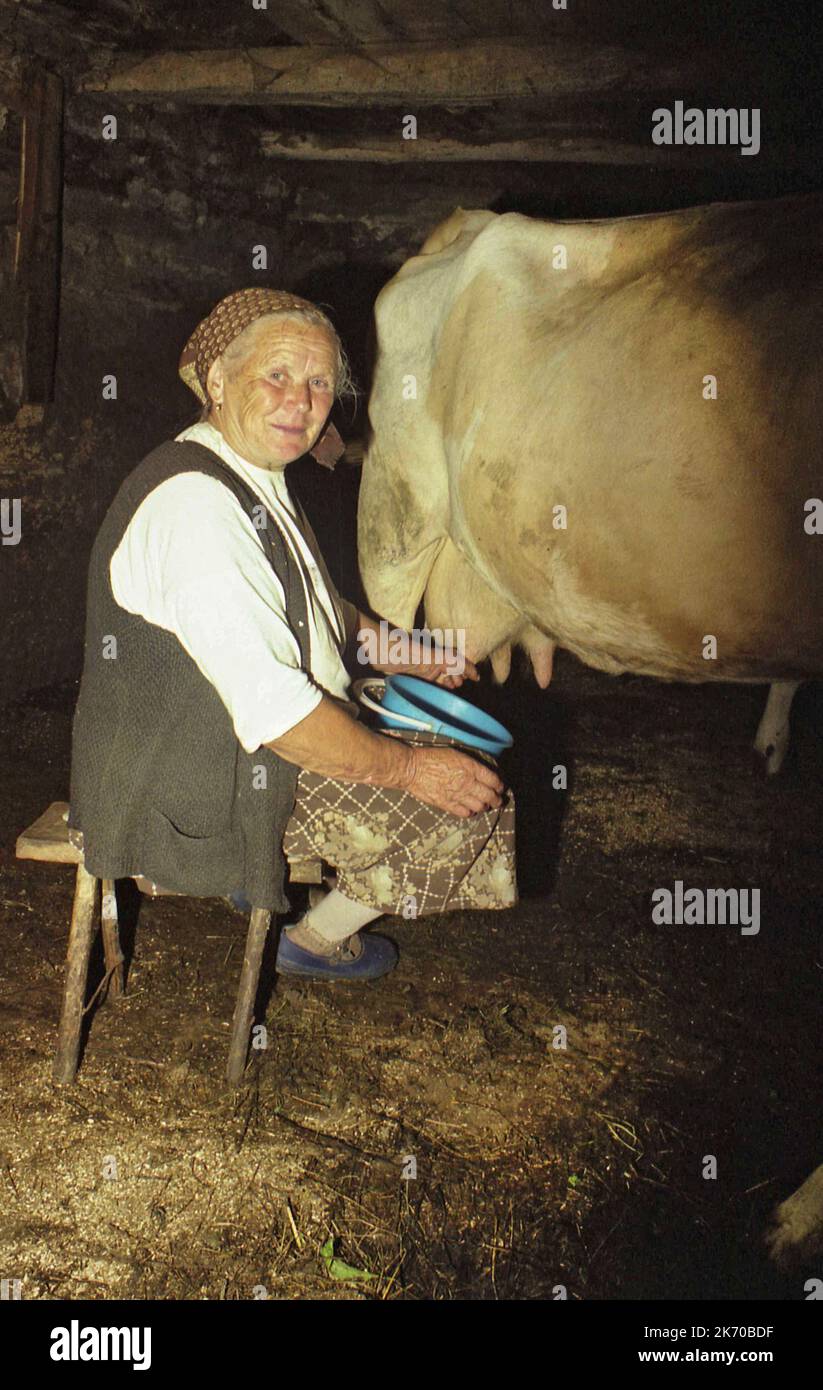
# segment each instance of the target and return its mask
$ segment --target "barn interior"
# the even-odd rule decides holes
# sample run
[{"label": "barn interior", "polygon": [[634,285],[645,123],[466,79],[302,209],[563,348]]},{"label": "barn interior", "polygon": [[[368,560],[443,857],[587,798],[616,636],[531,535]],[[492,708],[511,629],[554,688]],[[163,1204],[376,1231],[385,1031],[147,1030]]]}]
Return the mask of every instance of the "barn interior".
[{"label": "barn interior", "polygon": [[[333,473],[304,458],[290,472],[340,590],[358,598],[356,506],[368,400],[371,313],[377,291],[458,205],[562,220],[633,215],[703,203],[820,191],[822,107],[819,61],[802,7],[678,0],[611,5],[596,1],[204,0],[2,0],[0,30],[0,496],[20,500],[21,536],[2,540],[0,931],[0,1048],[6,1085],[0,1104],[0,1266],[21,1272],[25,1298],[248,1298],[262,1284],[272,1297],[353,1298],[594,1298],[803,1298],[804,1268],[775,1269],[762,1244],[771,1209],[820,1162],[821,709],[813,684],[797,696],[791,756],[778,777],[766,779],[749,752],[766,690],[758,687],[666,684],[593,672],[562,653],[548,693],[523,670],[497,688],[487,671],[478,698],[516,734],[506,773],[518,797],[520,904],[497,920],[478,912],[390,924],[404,955],[394,976],[364,990],[279,980],[268,1004],[269,1041],[236,1094],[219,1081],[245,926],[215,900],[140,902],[126,996],[95,1011],[77,1085],[55,1089],[50,1079],[72,896],[68,870],[15,860],[15,838],[52,800],[67,799],[71,724],[82,661],[87,561],[95,532],[119,484],[150,449],[197,418],[176,363],[192,327],[230,290],[259,281],[328,305],[361,387],[356,405],[334,409],[348,451]],[[765,929],[751,941],[721,928],[666,935],[649,920],[651,888],[674,881],[760,885]],[[649,140],[651,111],[675,101],[762,109],[763,145],[756,159],[729,147],[654,147]],[[563,803],[547,789],[546,768],[569,766]],[[337,1277],[322,1253],[329,1239],[357,1277]],[[109,1154],[120,1156],[117,1182],[99,1177]],[[401,1157],[414,1157],[416,1177],[399,1178]],[[717,1179],[705,1179],[705,1156],[717,1156]]]}]

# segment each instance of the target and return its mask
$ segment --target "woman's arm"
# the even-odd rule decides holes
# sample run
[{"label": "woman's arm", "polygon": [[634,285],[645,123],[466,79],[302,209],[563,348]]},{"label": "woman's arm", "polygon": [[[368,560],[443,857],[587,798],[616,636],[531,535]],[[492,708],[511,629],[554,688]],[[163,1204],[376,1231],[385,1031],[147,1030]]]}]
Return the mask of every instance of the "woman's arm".
[{"label": "woman's arm", "polygon": [[288,762],[332,778],[407,791],[421,801],[462,818],[501,805],[502,783],[496,773],[486,765],[450,747],[413,746],[393,737],[373,733],[325,696],[313,711],[279,738],[265,745]]}]

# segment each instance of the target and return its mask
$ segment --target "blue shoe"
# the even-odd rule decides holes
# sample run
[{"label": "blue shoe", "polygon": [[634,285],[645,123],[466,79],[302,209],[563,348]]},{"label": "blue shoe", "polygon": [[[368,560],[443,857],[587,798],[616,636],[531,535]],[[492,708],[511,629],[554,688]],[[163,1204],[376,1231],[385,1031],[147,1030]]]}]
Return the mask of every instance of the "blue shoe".
[{"label": "blue shoe", "polygon": [[275,969],[278,974],[330,980],[366,980],[378,978],[390,972],[398,963],[399,953],[395,945],[387,938],[377,935],[360,935],[361,950],[358,956],[354,956],[347,941],[342,942],[331,956],[321,956],[302,948],[291,940],[284,929],[280,935]]}]

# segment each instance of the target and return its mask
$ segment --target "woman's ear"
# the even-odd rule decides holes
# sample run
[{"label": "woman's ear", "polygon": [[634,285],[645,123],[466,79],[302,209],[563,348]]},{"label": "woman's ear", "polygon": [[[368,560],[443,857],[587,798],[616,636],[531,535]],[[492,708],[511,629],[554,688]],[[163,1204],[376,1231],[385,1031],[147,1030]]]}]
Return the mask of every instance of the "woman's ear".
[{"label": "woman's ear", "polygon": [[216,405],[222,405],[222,400],[224,388],[224,374],[221,359],[217,358],[212,364],[207,374],[206,387],[207,401],[212,402]]}]

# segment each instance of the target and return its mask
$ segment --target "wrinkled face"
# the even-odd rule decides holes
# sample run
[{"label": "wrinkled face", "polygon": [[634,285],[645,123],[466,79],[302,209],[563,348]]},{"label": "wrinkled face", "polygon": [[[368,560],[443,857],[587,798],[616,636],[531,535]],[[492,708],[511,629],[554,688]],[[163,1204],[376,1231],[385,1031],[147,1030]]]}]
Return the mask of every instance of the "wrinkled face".
[{"label": "wrinkled face", "polygon": [[223,408],[211,410],[210,419],[233,449],[250,462],[276,471],[306,453],[318,439],[334,400],[336,349],[331,336],[320,327],[302,321],[283,318],[249,330],[248,347],[239,357],[215,362],[208,373],[207,390],[212,401]]}]

